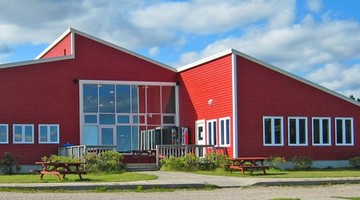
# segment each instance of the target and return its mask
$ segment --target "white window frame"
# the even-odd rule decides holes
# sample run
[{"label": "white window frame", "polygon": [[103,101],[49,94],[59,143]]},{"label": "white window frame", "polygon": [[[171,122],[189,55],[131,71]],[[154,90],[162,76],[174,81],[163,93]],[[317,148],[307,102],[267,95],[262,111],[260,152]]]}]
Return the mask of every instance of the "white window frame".
[{"label": "white window frame", "polygon": [[[13,143],[16,144],[34,144],[34,125],[32,124],[13,124]],[[32,130],[32,141],[28,142],[25,141],[25,127],[28,127],[26,126],[30,126]],[[19,126],[22,128],[22,141],[18,142],[19,141],[15,141],[15,135],[16,137],[15,131],[15,127],[16,127]]]},{"label": "white window frame", "polygon": [[[38,127],[38,140],[39,144],[59,144],[60,142],[60,125],[58,124],[39,124]],[[54,126],[57,127],[57,141],[50,141],[50,130],[51,132],[50,128]],[[47,129],[47,141],[41,141],[41,135],[40,130],[41,132],[41,127],[43,127],[44,125]]]},{"label": "white window frame", "polygon": [[[219,146],[224,147],[229,147],[230,145],[230,134],[231,126],[230,117],[219,118]],[[227,127],[226,123],[228,120],[228,127]],[[222,136],[224,137],[224,141],[222,141]],[[224,124],[224,126],[222,126],[222,121]],[[228,141],[227,139],[227,134],[229,139]]]},{"label": "white window frame", "polygon": [[[353,146],[354,144],[354,125],[353,118],[347,117],[338,117],[336,118],[335,119],[335,142],[337,146]],[[351,122],[351,143],[346,143],[345,132],[345,122],[346,120],[350,120]],[[338,139],[337,134],[337,129],[338,131],[337,124],[337,120],[341,120],[342,122],[342,137],[343,143],[340,143],[336,140]]]},{"label": "white window frame", "polygon": [[0,127],[6,127],[6,141],[0,141],[0,144],[8,144],[9,142],[9,131],[8,124],[0,124]]},{"label": "white window frame", "polygon": [[[284,121],[282,116],[264,116],[263,119],[263,145],[266,146],[283,146],[284,144]],[[281,121],[281,128],[280,137],[281,143],[277,144],[275,142],[275,119],[280,119]],[[266,132],[265,125],[265,121],[266,119],[270,119],[271,121],[271,143],[266,143],[265,136],[265,130]]]},{"label": "white window frame", "polygon": [[[308,118],[306,117],[288,117],[288,145],[291,146],[308,146]],[[296,143],[291,143],[291,138],[290,140],[291,134],[290,135],[291,130],[290,125],[290,120],[296,120],[296,131],[295,135],[296,139]],[[300,143],[300,130],[299,121],[301,120],[305,120],[305,143]]]},{"label": "white window frame", "polygon": [[[217,140],[217,120],[215,119],[211,119],[213,120],[208,120],[206,121],[207,139],[207,144],[209,145],[213,145],[217,146],[218,141]],[[211,124],[211,129],[213,130],[210,130],[209,123]],[[215,123],[215,128],[214,126]]]},{"label": "white window frame", "polygon": [[[312,125],[312,145],[315,146],[331,146],[332,142],[331,125],[331,118],[329,117],[312,117],[312,121],[311,119]],[[328,135],[329,141],[328,143],[324,143],[323,140],[323,135],[319,135],[319,144],[315,144],[314,138],[314,120],[320,120],[319,129],[321,134],[323,131],[322,132],[323,128],[322,123],[323,120],[327,120],[329,121],[328,130],[329,130]]]}]

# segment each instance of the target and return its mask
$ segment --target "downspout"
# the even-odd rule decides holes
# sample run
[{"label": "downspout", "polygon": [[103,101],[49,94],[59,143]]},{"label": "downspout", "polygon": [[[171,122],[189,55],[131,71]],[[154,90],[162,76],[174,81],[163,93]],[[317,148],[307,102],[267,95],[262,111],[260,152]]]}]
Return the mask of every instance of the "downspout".
[{"label": "downspout", "polygon": [[237,101],[238,103],[237,84],[237,71],[236,52],[235,54],[233,50],[232,52],[232,94],[232,99],[233,119],[233,131],[232,129],[233,135],[233,157],[236,158],[238,157],[239,144],[238,143],[238,108]]}]

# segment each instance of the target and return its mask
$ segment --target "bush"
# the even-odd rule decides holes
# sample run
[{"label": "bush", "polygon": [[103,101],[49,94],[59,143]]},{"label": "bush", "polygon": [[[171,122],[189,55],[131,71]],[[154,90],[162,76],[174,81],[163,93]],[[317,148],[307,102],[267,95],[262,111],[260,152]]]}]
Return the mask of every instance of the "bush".
[{"label": "bush", "polygon": [[293,166],[295,170],[306,170],[311,168],[313,162],[311,158],[305,156],[301,156],[297,157],[297,156],[293,158],[292,159]]},{"label": "bush", "polygon": [[11,153],[5,152],[1,161],[0,159],[0,171],[4,174],[11,175],[15,173],[16,172],[20,172],[21,168],[17,163],[17,157],[13,156]]},{"label": "bush", "polygon": [[349,158],[349,163],[352,167],[356,169],[360,169],[360,156],[354,156],[356,157]]},{"label": "bush", "polygon": [[65,156],[51,155],[50,156],[50,157],[45,156],[40,159],[44,162],[61,163],[70,163],[79,162],[82,160],[79,158],[74,158]]},{"label": "bush", "polygon": [[165,158],[161,160],[162,167],[170,170],[185,171],[207,170],[212,170],[224,165],[229,161],[226,160],[227,156],[226,155],[213,153],[206,154],[206,156],[202,158],[197,157],[195,154],[190,153],[182,157],[176,157],[170,156],[169,158]]},{"label": "bush", "polygon": [[122,154],[121,154],[117,152],[110,151],[106,151],[96,155],[98,154],[88,154],[85,158],[86,162],[85,166],[87,170],[94,172],[120,172],[123,166],[123,164],[121,161],[123,158]]},{"label": "bush", "polygon": [[270,162],[269,164],[273,166],[277,169],[283,169],[283,166],[282,166],[286,161],[287,160],[283,157],[279,156],[275,155],[277,156],[271,156],[270,158]]}]

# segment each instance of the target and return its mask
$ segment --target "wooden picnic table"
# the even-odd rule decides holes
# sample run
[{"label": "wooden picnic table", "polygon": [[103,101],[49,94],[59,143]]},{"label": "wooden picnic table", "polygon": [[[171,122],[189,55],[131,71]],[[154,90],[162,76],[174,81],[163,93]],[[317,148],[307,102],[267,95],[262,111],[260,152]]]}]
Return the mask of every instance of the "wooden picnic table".
[{"label": "wooden picnic table", "polygon": [[49,174],[57,176],[57,177],[59,181],[61,180],[60,175],[62,175],[64,179],[67,174],[78,174],[79,178],[82,179],[82,174],[86,174],[86,172],[85,171],[81,169],[81,165],[85,164],[86,163],[75,162],[75,163],[55,162],[37,162],[34,164],[41,165],[42,167],[40,171],[39,170],[41,180],[45,174]]},{"label": "wooden picnic table", "polygon": [[258,169],[263,170],[263,173],[266,174],[266,170],[274,166],[265,165],[265,163],[263,163],[267,160],[270,160],[270,157],[240,157],[238,158],[227,158],[230,162],[231,160],[231,164],[229,166],[230,172],[231,174],[233,170],[240,170],[245,176],[245,170],[250,170],[251,174],[252,174],[255,169]]}]

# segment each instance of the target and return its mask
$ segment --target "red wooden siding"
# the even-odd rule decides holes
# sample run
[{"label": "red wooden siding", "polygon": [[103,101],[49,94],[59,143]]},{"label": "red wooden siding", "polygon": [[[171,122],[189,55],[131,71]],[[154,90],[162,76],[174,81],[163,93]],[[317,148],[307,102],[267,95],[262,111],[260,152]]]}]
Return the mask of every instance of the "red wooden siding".
[{"label": "red wooden siding", "polygon": [[[51,154],[57,154],[57,148],[67,142],[74,144],[79,144],[80,140],[79,135],[79,85],[77,81],[82,79],[95,80],[140,81],[162,81],[175,82],[176,73],[159,66],[84,37],[80,35],[76,35],[76,58],[73,59],[0,69],[0,90],[2,94],[0,97],[0,124],[9,124],[9,144],[0,144],[1,152],[10,152],[16,155],[21,155],[20,164],[34,164],[35,161],[39,161],[42,156],[48,156]],[[38,124],[60,124],[60,144],[38,144]],[[34,124],[34,144],[13,144],[12,139],[12,124]]]},{"label": "red wooden siding", "polygon": [[[180,84],[179,96],[180,106],[180,126],[188,126],[190,129],[190,142],[195,144],[195,121],[200,120],[206,120],[217,119],[224,117],[231,117],[232,121],[232,74],[231,55],[222,57],[184,71],[180,72],[179,76]],[[208,101],[209,99],[213,99],[213,106],[209,106]],[[229,154],[232,154],[232,150],[228,149]],[[219,126],[219,121],[217,121],[217,129]],[[218,137],[216,141],[220,141]],[[219,129],[217,131],[219,134]]]},{"label": "red wooden siding", "polygon": [[71,33],[70,33],[66,36],[53,47],[41,57],[41,59],[46,58],[59,57],[67,55],[71,55],[72,54],[71,49]]},{"label": "red wooden siding", "polygon": [[[322,160],[345,159],[359,154],[360,134],[360,127],[358,126],[360,118],[359,107],[351,103],[289,77],[280,73],[274,71],[244,58],[237,56],[238,106],[238,126],[239,156],[269,156],[278,155],[287,157],[300,156],[308,156],[314,159]],[[277,147],[263,146],[263,116],[284,116],[284,146]],[[288,117],[308,117],[308,146],[288,146]],[[355,146],[335,146],[335,117],[353,117],[354,123]],[[332,146],[312,146],[312,117],[331,117],[331,133]]]}]

